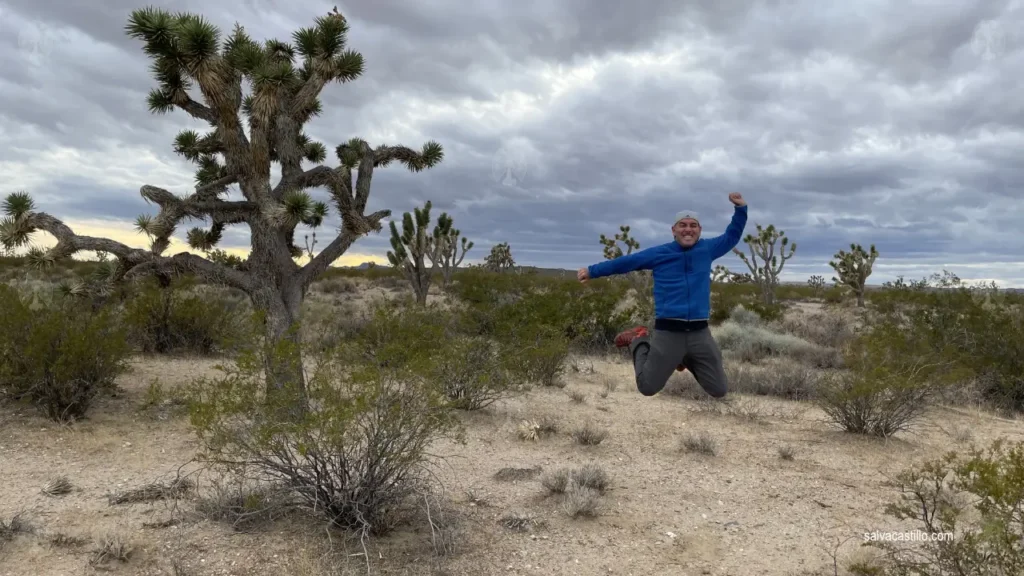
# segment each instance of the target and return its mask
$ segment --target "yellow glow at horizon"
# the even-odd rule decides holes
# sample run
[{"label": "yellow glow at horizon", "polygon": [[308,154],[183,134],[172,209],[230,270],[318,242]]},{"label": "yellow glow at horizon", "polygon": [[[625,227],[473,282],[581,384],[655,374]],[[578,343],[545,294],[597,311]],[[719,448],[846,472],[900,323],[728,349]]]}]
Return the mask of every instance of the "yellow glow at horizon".
[{"label": "yellow glow at horizon", "polygon": [[[66,220],[65,223],[78,235],[105,238],[119,242],[133,248],[148,249],[150,245],[149,237],[135,230],[133,225],[119,221],[101,220]],[[334,266],[356,266],[366,262],[388,265],[387,258],[375,255],[351,251],[344,254],[331,265]],[[187,243],[172,236],[169,248],[163,253],[168,256],[183,252],[203,255],[203,253],[190,247]],[[48,233],[39,231],[33,235],[31,245],[42,248],[50,248],[56,244],[56,239]],[[243,258],[248,257],[249,248],[221,248],[225,253]],[[95,254],[91,252],[80,252],[74,256],[78,259],[95,259]],[[305,256],[296,260],[300,265],[308,262],[309,258]]]}]

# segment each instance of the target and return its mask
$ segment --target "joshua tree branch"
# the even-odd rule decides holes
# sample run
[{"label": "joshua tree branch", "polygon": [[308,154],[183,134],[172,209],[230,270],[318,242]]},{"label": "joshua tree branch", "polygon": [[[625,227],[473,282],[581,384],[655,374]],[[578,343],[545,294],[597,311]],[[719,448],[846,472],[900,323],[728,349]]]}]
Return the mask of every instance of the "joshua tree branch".
[{"label": "joshua tree branch", "polygon": [[379,232],[382,227],[380,222],[391,215],[391,210],[382,210],[361,218],[357,221],[346,221],[340,234],[314,258],[301,269],[302,279],[301,283],[304,288],[309,286],[316,277],[326,270],[328,266],[344,254],[357,238],[371,232]]},{"label": "joshua tree branch", "polygon": [[45,259],[52,260],[67,258],[80,251],[92,251],[109,253],[119,258],[128,270],[125,276],[137,276],[147,273],[162,272],[193,273],[206,280],[223,284],[249,292],[252,288],[250,280],[246,275],[238,271],[212,262],[194,254],[181,253],[171,257],[164,257],[147,250],[133,248],[110,239],[76,235],[71,228],[60,220],[46,213],[37,212],[24,215],[19,221],[22,233],[27,234],[40,230],[47,232],[57,239],[57,244],[45,253]]}]

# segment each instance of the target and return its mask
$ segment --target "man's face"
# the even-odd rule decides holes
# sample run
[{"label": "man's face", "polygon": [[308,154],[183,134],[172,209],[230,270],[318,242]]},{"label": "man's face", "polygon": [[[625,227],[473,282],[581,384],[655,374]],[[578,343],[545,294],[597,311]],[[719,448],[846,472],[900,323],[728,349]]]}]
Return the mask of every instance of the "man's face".
[{"label": "man's face", "polygon": [[684,218],[672,226],[673,236],[678,244],[685,248],[691,247],[696,243],[700,236],[701,228],[699,224],[696,220],[689,218]]}]

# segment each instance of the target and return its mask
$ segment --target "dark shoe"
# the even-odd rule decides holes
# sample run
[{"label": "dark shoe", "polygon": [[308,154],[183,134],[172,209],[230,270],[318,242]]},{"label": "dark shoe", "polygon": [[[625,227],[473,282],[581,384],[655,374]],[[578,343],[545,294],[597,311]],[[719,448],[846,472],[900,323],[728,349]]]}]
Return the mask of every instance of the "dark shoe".
[{"label": "dark shoe", "polygon": [[648,334],[646,327],[640,326],[625,331],[617,335],[615,339],[615,346],[619,348],[624,348],[629,346],[635,338],[647,336]]}]

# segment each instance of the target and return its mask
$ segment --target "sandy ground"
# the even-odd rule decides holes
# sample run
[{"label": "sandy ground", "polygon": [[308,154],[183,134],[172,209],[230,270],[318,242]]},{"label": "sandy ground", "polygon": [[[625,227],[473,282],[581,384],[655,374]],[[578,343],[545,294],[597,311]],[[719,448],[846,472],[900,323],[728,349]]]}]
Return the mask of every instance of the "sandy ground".
[{"label": "sandy ground", "polygon": [[[711,574],[740,575],[833,574],[830,553],[840,541],[840,565],[857,552],[863,532],[912,529],[881,512],[897,495],[881,483],[905,467],[970,442],[986,445],[997,437],[1024,440],[1022,424],[963,410],[938,409],[912,433],[887,441],[856,437],[831,429],[811,405],[759,397],[732,397],[729,406],[741,406],[746,416],[705,409],[711,405],[673,392],[647,398],[636,393],[630,368],[623,360],[592,358],[567,375],[568,389],[586,393],[583,403],[572,402],[564,390],[549,387],[465,416],[468,444],[437,447],[449,456],[439,472],[455,508],[464,518],[464,534],[454,556],[435,558],[429,529],[414,527],[368,545],[371,568],[378,574],[660,575]],[[35,532],[18,536],[0,549],[0,576],[28,575],[135,574],[243,575],[270,574],[314,576],[328,573],[316,565],[321,549],[339,538],[308,522],[285,518],[251,533],[239,533],[227,525],[181,513],[193,506],[189,500],[127,505],[108,505],[107,494],[170,477],[194,456],[197,445],[184,417],[145,406],[148,386],[155,377],[168,388],[212,372],[213,360],[148,359],[136,360],[133,372],[120,378],[123,394],[100,401],[90,420],[71,427],[56,426],[31,411],[0,408],[0,520],[20,512]],[[569,519],[535,477],[513,482],[496,480],[493,475],[504,467],[552,469],[594,462],[612,477],[597,518]],[[90,565],[90,553],[107,534],[120,535],[133,546],[129,561]],[[515,432],[521,420],[554,417],[562,431],[539,441],[521,441]],[[585,422],[606,428],[609,436],[598,446],[578,446],[566,432]],[[713,436],[718,450],[713,456],[680,450],[684,436],[703,433]],[[531,514],[541,522],[526,533],[510,532],[498,520],[510,511]],[[367,561],[359,545],[349,547],[348,565],[330,574],[365,574]],[[56,474],[68,474],[73,492],[52,498],[40,490]],[[79,546],[50,542],[57,533],[85,539]],[[672,387],[693,388],[693,381],[678,375]],[[782,445],[796,450],[792,461],[779,458]],[[159,524],[171,518],[184,520],[174,527]],[[617,387],[602,399],[601,393],[610,382]]]}]

